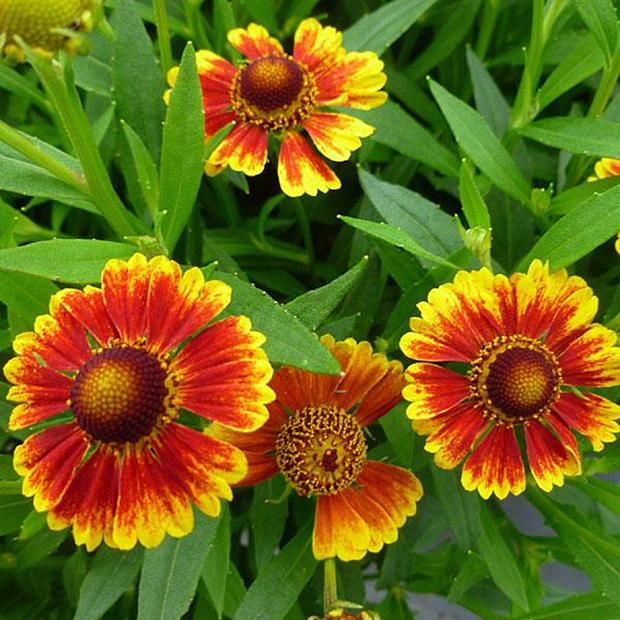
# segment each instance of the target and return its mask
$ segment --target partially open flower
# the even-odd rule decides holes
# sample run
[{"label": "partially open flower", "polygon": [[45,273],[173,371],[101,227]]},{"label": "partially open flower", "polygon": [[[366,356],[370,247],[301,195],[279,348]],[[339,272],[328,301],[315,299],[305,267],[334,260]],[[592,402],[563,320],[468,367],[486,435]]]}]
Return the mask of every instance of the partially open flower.
[{"label": "partially open flower", "polygon": [[[580,452],[573,430],[587,438],[598,452],[606,442],[614,441],[619,430],[620,406],[597,394],[576,389],[581,386],[598,388],[620,384],[620,349],[614,346],[617,334],[593,321],[599,303],[583,279],[561,270],[549,275],[548,266],[535,259],[526,274],[494,275],[487,269],[458,273],[453,281],[430,291],[428,301],[418,304],[421,316],[411,318],[410,331],[401,338],[401,348],[408,357],[423,362],[410,365],[405,374],[410,383],[402,393],[411,402],[407,411],[415,430],[426,437],[426,448],[440,467],[451,470],[465,459],[461,480],[467,490],[477,489],[484,499],[493,494],[500,498],[523,492],[526,482],[521,446],[525,446],[529,467],[538,486],[549,492],[554,485],[562,486],[565,475],[578,475],[581,469]],[[455,362],[467,366],[466,376],[436,362]]]},{"label": "partially open flower", "polygon": [[95,10],[100,5],[100,0],[1,0],[0,5],[0,36],[4,41],[4,46],[0,50],[0,54],[21,63],[25,60],[24,52],[15,40],[16,35],[37,52],[47,56],[62,48],[69,52],[75,53],[83,46],[79,34],[92,30]]},{"label": "partially open flower", "polygon": [[276,372],[270,385],[276,391],[276,401],[269,405],[270,417],[266,424],[256,432],[244,435],[215,423],[209,430],[216,438],[232,443],[244,451],[248,460],[249,472],[241,484],[257,484],[280,472],[300,496],[317,496],[312,551],[317,559],[337,557],[344,561],[361,559],[368,551],[377,552],[386,544],[394,542],[407,517],[415,514],[417,503],[422,495],[422,486],[414,474],[400,467],[368,459],[364,428],[393,408],[400,400],[404,381],[401,362],[389,362],[383,354],[374,353],[368,342],[356,343],[352,338],[338,343],[329,335],[320,339],[339,362],[342,369],[341,375],[322,375],[284,366]]},{"label": "partially open flower", "polygon": [[149,548],[158,545],[166,533],[179,538],[193,530],[193,504],[212,517],[220,513],[220,499],[232,499],[230,485],[241,480],[247,472],[246,458],[238,448],[199,431],[201,417],[245,433],[262,426],[268,414],[265,404],[274,398],[267,384],[273,372],[261,346],[266,338],[252,330],[248,317],[232,316],[213,322],[232,299],[230,286],[218,280],[204,281],[202,272],[194,267],[182,274],[178,264],[162,256],[148,260],[138,253],[128,261],[110,260],[102,272],[102,288],[62,289],[51,298],[50,314],[37,317],[33,331],[18,335],[13,346],[18,355],[7,363],[3,371],[12,385],[7,398],[18,403],[10,416],[9,427],[14,430],[45,424],[15,449],[14,468],[24,478],[23,494],[34,497],[35,510],[48,512],[47,523],[54,531],[72,525],[75,541],[91,551],[103,541],[109,546],[128,550],[138,542]]},{"label": "partially open flower", "polygon": [[[368,110],[384,103],[388,95],[380,90],[386,82],[382,61],[372,52],[346,52],[341,44],[342,34],[332,27],[323,27],[315,18],[303,20],[295,32],[293,55],[286,54],[278,41],[270,36],[265,27],[252,23],[245,29],[234,29],[228,33],[228,42],[246,57],[246,62],[237,67],[212,52],[204,50],[195,53],[203,94],[205,117],[205,134],[207,139],[231,122],[235,126],[210,156],[206,165],[207,174],[216,175],[228,167],[254,177],[262,172],[267,161],[269,135],[276,135],[280,142],[278,175],[282,191],[289,196],[312,195],[341,187],[339,179],[303,136],[302,131],[306,132],[320,153],[329,159],[339,162],[349,160],[351,152],[361,147],[361,139],[372,134],[374,128],[355,117],[326,110],[330,105]],[[169,71],[168,82],[174,87],[178,68]]]}]

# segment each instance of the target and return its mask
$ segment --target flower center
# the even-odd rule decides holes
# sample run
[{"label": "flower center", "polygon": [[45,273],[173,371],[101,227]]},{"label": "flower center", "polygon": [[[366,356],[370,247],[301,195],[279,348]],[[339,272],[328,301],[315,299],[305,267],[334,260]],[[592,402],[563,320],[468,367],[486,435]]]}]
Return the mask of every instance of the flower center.
[{"label": "flower center", "polygon": [[276,459],[281,472],[300,495],[306,496],[312,494],[335,494],[352,485],[357,479],[366,460],[366,445],[361,428],[354,417],[335,407],[321,406],[317,407],[307,407],[296,412],[279,432],[276,441]]},{"label": "flower center", "polygon": [[142,349],[120,346],[116,346],[102,351],[87,361],[78,373],[71,391],[70,407],[79,426],[96,440],[108,443],[136,442],[151,433],[156,424],[166,414],[168,395],[166,365]]},{"label": "flower center", "polygon": [[540,341],[523,336],[500,336],[485,345],[469,371],[470,393],[479,407],[483,407],[486,415],[510,425],[527,422],[530,418],[536,418],[545,413],[558,398],[562,379],[561,369],[554,354]]},{"label": "flower center", "polygon": [[313,108],[317,91],[310,76],[304,67],[289,57],[281,56],[267,56],[253,61],[240,67],[233,81],[231,89],[232,106],[240,120],[261,126],[266,129],[275,130],[290,128],[302,122],[310,113]]}]

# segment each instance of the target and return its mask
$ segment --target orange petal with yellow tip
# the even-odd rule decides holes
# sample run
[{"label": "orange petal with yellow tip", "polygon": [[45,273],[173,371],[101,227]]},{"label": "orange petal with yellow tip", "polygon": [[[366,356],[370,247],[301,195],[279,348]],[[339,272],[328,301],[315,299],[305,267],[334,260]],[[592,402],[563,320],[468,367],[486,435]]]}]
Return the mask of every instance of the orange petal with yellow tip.
[{"label": "orange petal with yellow tip", "polygon": [[110,547],[117,547],[112,538],[114,518],[118,496],[118,486],[120,467],[120,459],[114,452],[106,447],[99,447],[92,453],[73,478],[59,503],[48,512],[47,523],[51,530],[59,530],[73,524],[73,534],[76,544],[84,544],[88,552],[94,549],[103,541]]},{"label": "orange petal with yellow tip", "polygon": [[403,398],[412,403],[408,409],[407,414],[410,419],[419,419],[430,418],[450,409],[469,397],[469,383],[467,378],[441,366],[425,363],[409,365],[404,375],[409,382],[403,390]]},{"label": "orange petal with yellow tip", "polygon": [[193,267],[182,274],[178,264],[164,257],[154,257],[148,265],[151,272],[146,310],[148,330],[148,348],[153,351],[166,352],[174,348],[217,316],[229,305],[232,293],[230,286],[220,281],[214,280],[206,282],[200,269]]},{"label": "orange petal with yellow tip", "polygon": [[510,493],[517,495],[523,492],[526,486],[525,473],[521,456],[513,428],[503,425],[496,425],[477,446],[464,465],[461,478],[462,485],[467,491],[477,490],[484,499],[488,499],[493,493],[500,499],[504,499]]},{"label": "orange petal with yellow tip", "polygon": [[563,486],[565,475],[578,475],[581,471],[579,455],[567,450],[554,434],[537,420],[532,420],[524,427],[528,460],[531,471],[537,484],[545,491],[551,491],[553,486]]},{"label": "orange petal with yellow tip", "polygon": [[206,171],[209,176],[214,176],[220,173],[227,167],[250,176],[256,176],[262,172],[267,160],[268,131],[255,125],[242,123],[235,126],[232,130],[222,141],[212,153],[206,163]]},{"label": "orange petal with yellow tip", "polygon": [[476,441],[486,429],[489,423],[478,409],[474,408],[471,403],[465,402],[459,404],[450,410],[433,418],[430,422],[436,426],[426,440],[425,449],[435,455],[434,459],[436,464],[443,469],[451,469],[457,466],[465,457]]},{"label": "orange petal with yellow tip", "polygon": [[342,46],[342,33],[330,26],[324,27],[316,18],[307,18],[300,23],[295,33],[293,58],[298,62],[303,64],[313,75],[317,76],[344,58],[345,52]]},{"label": "orange petal with yellow tip", "polygon": [[264,27],[254,23],[250,23],[246,29],[238,28],[232,30],[228,32],[228,40],[231,45],[250,60],[273,55],[283,55],[284,53],[281,45],[276,39],[270,36],[268,31]]},{"label": "orange petal with yellow tip", "polygon": [[297,197],[306,194],[316,196],[318,192],[327,192],[327,191],[341,188],[341,182],[335,174],[329,167],[316,153],[304,138],[298,133],[290,130],[285,136],[281,144],[278,162],[278,177],[282,191],[288,196]]},{"label": "orange petal with yellow tip", "polygon": [[620,418],[620,406],[598,395],[592,394],[586,394],[580,395],[572,393],[562,393],[554,405],[553,410],[564,423],[586,437],[591,443],[595,451],[602,451],[605,442],[612,442],[616,440],[616,434],[620,432],[620,426],[616,420]]},{"label": "orange petal with yellow tip", "polygon": [[67,488],[73,479],[82,460],[88,449],[88,444],[81,430],[73,422],[48,428],[31,436],[15,449],[13,464],[16,472],[24,478],[22,493],[29,497],[34,495],[34,505],[36,510],[41,511],[49,510],[60,502]]},{"label": "orange petal with yellow tip", "polygon": [[[192,530],[194,521],[192,509],[188,498],[179,480],[167,468],[167,463],[160,456],[158,448],[148,449],[142,446],[128,445],[125,451],[119,479],[119,497],[113,524],[113,546],[122,549],[132,549],[138,541],[148,549],[160,544],[166,533],[178,537],[188,534]],[[163,433],[163,437],[167,440],[169,426]]]},{"label": "orange petal with yellow tip", "polygon": [[326,157],[334,161],[346,161],[351,157],[351,153],[361,147],[361,139],[370,136],[374,131],[373,127],[354,117],[344,114],[315,112],[302,124],[309,134],[318,150]]},{"label": "orange petal with yellow tip", "polygon": [[598,324],[594,324],[584,333],[569,344],[559,358],[565,384],[578,386],[599,387],[617,385],[620,381],[620,348],[615,347],[617,339],[616,333]]},{"label": "orange petal with yellow tip", "polygon": [[4,374],[9,381],[15,384],[8,390],[7,399],[21,404],[14,408],[9,419],[9,429],[18,430],[49,418],[67,409],[73,380],[64,374],[40,365],[34,356],[24,355],[9,360],[4,368]]},{"label": "orange petal with yellow tip", "polygon": [[127,343],[133,343],[146,335],[147,315],[145,311],[147,305],[150,275],[146,259],[144,255],[136,253],[127,261],[113,259],[107,262],[102,273],[102,285],[103,297],[106,310],[121,339]]},{"label": "orange petal with yellow tip", "polygon": [[229,317],[207,328],[189,343],[171,363],[170,372],[178,378],[175,400],[177,405],[233,429],[249,432],[262,426],[268,417],[266,405],[275,398],[271,388],[267,386],[273,372],[265,353],[260,347],[266,341],[262,334],[251,331],[251,321],[245,317]]}]

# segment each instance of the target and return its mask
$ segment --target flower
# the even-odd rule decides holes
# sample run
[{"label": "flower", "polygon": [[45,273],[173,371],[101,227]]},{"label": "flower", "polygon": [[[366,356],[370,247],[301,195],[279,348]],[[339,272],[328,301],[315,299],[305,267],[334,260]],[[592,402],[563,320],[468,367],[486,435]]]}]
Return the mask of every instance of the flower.
[{"label": "flower", "polygon": [[[283,192],[289,196],[312,195],[341,187],[339,179],[309,144],[300,131],[305,130],[320,153],[332,161],[346,161],[361,144],[360,139],[372,134],[374,128],[353,116],[324,110],[329,105],[369,110],[384,103],[388,95],[380,90],[386,81],[382,63],[374,52],[348,52],[341,46],[342,34],[332,27],[324,27],[314,18],[302,20],[295,33],[293,55],[287,55],[278,41],[262,26],[252,23],[245,29],[237,28],[228,33],[229,43],[246,57],[247,62],[237,67],[210,51],[202,50],[196,53],[197,66],[202,86],[205,116],[205,134],[207,139],[231,122],[235,126],[208,158],[206,165],[207,175],[217,175],[228,166],[249,176],[262,173],[267,160],[269,134],[275,135],[281,140],[278,161],[278,177]],[[168,75],[169,85],[174,86],[179,68],[173,68]]]},{"label": "flower", "polygon": [[[100,0],[3,0],[0,4],[0,53],[18,62],[23,62],[25,58],[24,52],[14,39],[15,34],[19,36],[31,47],[40,54],[50,56],[57,50],[62,48],[73,53],[79,50],[82,43],[77,33],[92,31],[94,23],[93,14],[100,4]],[[6,37],[3,47],[1,36]]]},{"label": "flower", "polygon": [[[138,253],[127,261],[110,260],[102,270],[102,288],[63,289],[51,297],[50,314],[37,317],[33,331],[18,335],[13,346],[18,355],[7,363],[3,372],[12,384],[7,398],[19,403],[10,415],[9,428],[16,431],[44,421],[46,428],[28,437],[14,452],[14,467],[23,480],[23,494],[33,497],[36,510],[47,511],[48,527],[56,531],[72,524],[75,541],[92,551],[102,540],[110,547],[129,549],[138,541],[147,548],[158,545],[166,533],[179,538],[193,529],[192,503],[209,516],[220,514],[220,499],[232,499],[230,485],[242,479],[248,467],[242,452],[231,445],[186,426],[183,409],[244,433],[262,426],[268,414],[265,404],[275,397],[267,384],[273,372],[261,345],[266,338],[252,330],[248,317],[234,316],[210,323],[231,301],[231,288],[217,280],[205,281],[198,267],[182,273],[178,264],[162,256],[148,260]],[[52,418],[68,410],[72,417]]]},{"label": "flower", "polygon": [[353,613],[345,610],[345,609],[339,607],[328,612],[322,619],[316,616],[312,616],[307,620],[378,620],[379,618],[378,614],[364,610],[358,613]]},{"label": "flower", "polygon": [[276,393],[276,401],[269,405],[269,421],[258,431],[244,435],[215,424],[208,430],[216,436],[241,448],[248,459],[249,471],[242,485],[257,484],[280,472],[299,496],[317,496],[313,537],[313,553],[318,560],[337,557],[344,561],[361,559],[368,551],[375,552],[397,539],[397,531],[416,510],[416,502],[422,497],[422,488],[417,478],[405,469],[384,463],[368,460],[364,428],[394,407],[401,399],[400,393],[404,383],[400,361],[389,362],[383,354],[374,354],[369,342],[356,343],[352,338],[338,343],[329,335],[320,340],[341,364],[341,375],[323,375],[284,366],[276,372],[270,385]]},{"label": "flower", "polygon": [[[588,181],[591,182],[614,176],[620,176],[620,160],[611,158],[603,158],[597,162],[594,167],[594,174],[588,177]],[[615,249],[618,254],[620,254],[620,232],[618,232],[615,244]]]},{"label": "flower", "polygon": [[[436,465],[452,470],[469,454],[462,471],[461,482],[466,490],[476,490],[486,499],[493,493],[499,498],[523,492],[526,482],[519,440],[524,439],[529,467],[537,484],[545,491],[563,484],[564,476],[580,474],[580,451],[571,429],[587,437],[596,451],[602,450],[604,442],[613,442],[620,427],[614,420],[620,417],[620,407],[599,395],[577,390],[576,386],[603,387],[620,382],[620,349],[614,346],[616,333],[591,322],[597,311],[598,301],[583,279],[560,270],[550,276],[548,266],[535,259],[526,274],[494,275],[487,269],[458,272],[454,280],[430,291],[428,301],[418,304],[421,316],[410,319],[411,331],[402,337],[400,347],[408,357],[424,362],[410,365],[405,374],[410,384],[403,391],[414,430],[427,437],[425,449],[433,454]],[[455,362],[467,365],[467,376],[433,362]]]}]

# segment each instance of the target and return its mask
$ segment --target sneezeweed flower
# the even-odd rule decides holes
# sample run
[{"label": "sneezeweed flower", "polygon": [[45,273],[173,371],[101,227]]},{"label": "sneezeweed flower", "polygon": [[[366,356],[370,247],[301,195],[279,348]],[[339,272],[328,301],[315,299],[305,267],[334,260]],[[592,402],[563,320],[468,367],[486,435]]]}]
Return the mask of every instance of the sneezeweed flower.
[{"label": "sneezeweed flower", "polygon": [[[35,509],[46,512],[49,528],[59,530],[72,524],[75,541],[91,550],[103,541],[112,548],[130,549],[138,542],[148,548],[158,545],[166,533],[179,538],[193,529],[192,503],[210,517],[220,513],[220,499],[232,499],[230,485],[245,477],[247,466],[243,453],[232,445],[186,426],[186,410],[244,433],[262,426],[268,414],[265,404],[274,398],[267,384],[273,372],[261,345],[266,338],[252,330],[248,317],[233,316],[211,323],[231,301],[231,288],[217,280],[204,281],[201,270],[192,268],[182,274],[178,263],[161,256],[148,260],[138,253],[127,261],[110,260],[102,270],[102,288],[65,289],[52,296],[49,315],[38,316],[33,332],[20,334],[13,345],[18,355],[7,363],[3,372],[12,384],[7,398],[19,403],[10,416],[9,427],[16,431],[43,422],[49,427],[32,435],[14,451],[14,468],[23,478],[23,494],[34,497]],[[54,418],[68,410],[70,417]]]},{"label": "sneezeweed flower", "polygon": [[[252,23],[245,29],[238,28],[228,32],[228,42],[248,59],[237,67],[210,51],[197,51],[196,57],[203,93],[205,117],[205,134],[207,139],[231,122],[235,126],[208,158],[206,165],[206,174],[217,175],[227,167],[253,177],[263,171],[268,155],[268,136],[273,135],[279,140],[278,176],[282,191],[289,196],[312,195],[341,187],[338,178],[302,135],[304,130],[321,154],[332,161],[348,161],[352,152],[361,146],[361,139],[374,132],[371,126],[350,115],[327,111],[328,106],[338,106],[368,110],[384,103],[388,95],[380,90],[386,81],[382,63],[374,52],[346,52],[341,44],[342,34],[332,27],[323,27],[316,19],[310,18],[302,21],[295,32],[293,55],[286,54],[278,41],[262,26]],[[169,85],[174,86],[178,70],[174,67],[168,75]]]},{"label": "sneezeweed flower", "polygon": [[250,434],[240,434],[214,423],[208,431],[242,449],[248,459],[249,471],[242,484],[253,485],[268,479],[280,472],[299,496],[317,496],[313,537],[313,553],[318,560],[337,557],[344,561],[361,559],[368,551],[375,552],[397,539],[397,531],[416,510],[416,504],[423,494],[418,478],[405,469],[384,463],[368,460],[364,428],[392,409],[400,400],[404,381],[400,361],[389,362],[383,354],[374,354],[368,342],[356,343],[352,338],[338,343],[329,335],[320,340],[341,364],[341,375],[323,375],[284,366],[276,372],[270,385],[276,393],[276,401],[269,405],[270,418],[262,428]]},{"label": "sneezeweed flower", "polygon": [[373,612],[371,612],[364,610],[360,612],[353,613],[342,608],[337,608],[330,611],[322,618],[315,616],[308,618],[308,620],[379,620],[379,616]]},{"label": "sneezeweed flower", "polygon": [[[411,331],[400,340],[404,354],[423,363],[412,364],[405,373],[410,383],[402,393],[410,403],[407,412],[416,431],[427,436],[425,449],[433,453],[436,465],[451,470],[467,457],[460,480],[467,490],[477,489],[484,499],[494,493],[499,498],[521,493],[527,485],[519,441],[524,440],[529,467],[537,484],[545,491],[563,484],[564,476],[580,474],[580,454],[573,430],[585,436],[597,452],[619,432],[620,407],[601,396],[577,390],[576,386],[603,387],[620,383],[620,349],[614,346],[616,334],[593,321],[599,303],[585,281],[562,270],[550,275],[548,267],[536,259],[525,274],[493,275],[486,268],[472,272],[460,271],[453,281],[430,291],[428,301],[418,304],[421,316],[410,319]],[[467,364],[466,377],[434,362],[454,362]]]},{"label": "sneezeweed flower", "polygon": [[[620,176],[620,160],[611,158],[603,158],[597,162],[594,167],[594,174],[588,177],[588,181],[592,182],[598,180],[615,176]],[[618,232],[615,244],[616,253],[620,254],[620,232]]]},{"label": "sneezeweed flower", "polygon": [[0,36],[4,38],[4,46],[0,45],[0,54],[18,62],[23,62],[25,58],[24,52],[13,37],[17,35],[38,53],[48,57],[61,48],[71,53],[79,52],[83,43],[79,35],[92,30],[94,23],[94,14],[100,4],[100,0],[1,0],[0,5]]}]

